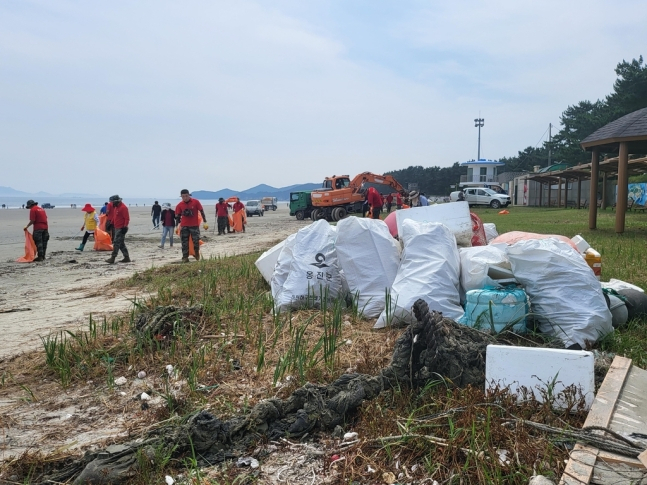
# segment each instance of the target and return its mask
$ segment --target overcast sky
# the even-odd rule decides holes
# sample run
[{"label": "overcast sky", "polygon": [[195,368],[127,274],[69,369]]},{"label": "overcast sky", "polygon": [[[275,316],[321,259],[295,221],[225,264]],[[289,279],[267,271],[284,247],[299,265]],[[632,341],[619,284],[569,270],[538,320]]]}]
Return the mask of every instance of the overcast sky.
[{"label": "overcast sky", "polygon": [[611,92],[617,63],[646,53],[647,2],[639,0],[499,1],[315,1],[119,1],[7,0],[0,2],[0,185],[25,191],[117,193],[132,197],[177,195],[181,188],[215,190],[227,187],[238,191],[262,183],[277,186],[320,181],[331,174],[387,171],[412,165],[445,166],[477,157],[477,130],[473,118],[484,117],[480,155],[493,160],[537,144],[568,105],[604,97]]}]

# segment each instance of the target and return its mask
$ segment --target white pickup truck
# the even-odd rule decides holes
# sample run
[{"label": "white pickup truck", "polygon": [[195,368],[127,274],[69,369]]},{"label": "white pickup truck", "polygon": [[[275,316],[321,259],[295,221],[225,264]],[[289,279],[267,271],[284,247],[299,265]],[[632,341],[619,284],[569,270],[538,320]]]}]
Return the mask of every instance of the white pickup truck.
[{"label": "white pickup truck", "polygon": [[[501,194],[489,188],[465,188],[463,191],[465,199],[470,206],[475,205],[486,205],[496,209],[503,207],[507,207],[511,201],[509,195]],[[459,190],[450,194],[450,200],[453,202],[458,201]]]}]

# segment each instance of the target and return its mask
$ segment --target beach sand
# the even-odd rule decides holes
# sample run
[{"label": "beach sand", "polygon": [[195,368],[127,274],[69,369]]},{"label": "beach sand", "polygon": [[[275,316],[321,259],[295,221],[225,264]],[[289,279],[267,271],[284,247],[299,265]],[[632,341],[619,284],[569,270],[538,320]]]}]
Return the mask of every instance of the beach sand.
[{"label": "beach sand", "polygon": [[[150,207],[130,207],[131,221],[125,241],[133,263],[108,265],[105,261],[111,253],[92,251],[92,238],[82,253],[73,249],[80,244],[81,232],[74,240],[70,239],[84,223],[80,205],[77,209],[47,209],[50,237],[46,262],[40,263],[18,263],[14,261],[24,254],[24,227],[28,221],[28,211],[20,209],[0,210],[0,331],[4,337],[0,341],[0,359],[42,347],[40,337],[65,329],[87,328],[89,314],[99,317],[130,309],[132,298],[146,296],[127,291],[117,291],[106,286],[112,281],[130,276],[139,271],[181,261],[181,245],[177,235],[173,248],[159,249],[161,230],[152,230]],[[246,233],[217,236],[214,231],[216,227],[214,206],[205,208],[210,230],[202,232],[207,242],[202,246],[203,257],[242,254],[266,249],[309,223],[289,216],[288,208],[283,203],[276,211],[266,212],[264,217],[249,217]]]}]

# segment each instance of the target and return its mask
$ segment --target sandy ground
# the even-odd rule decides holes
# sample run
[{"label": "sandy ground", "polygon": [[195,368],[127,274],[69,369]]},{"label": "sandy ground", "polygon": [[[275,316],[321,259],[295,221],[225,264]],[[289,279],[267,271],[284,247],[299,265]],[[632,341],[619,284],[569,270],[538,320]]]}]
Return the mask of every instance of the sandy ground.
[{"label": "sandy ground", "polygon": [[[81,226],[83,221],[81,209],[58,209],[48,210],[50,238],[47,259],[44,263],[16,263],[15,259],[23,255],[24,239],[23,228],[29,220],[27,210],[0,210],[0,331],[4,337],[0,340],[0,359],[41,347],[40,336],[66,329],[75,329],[86,326],[90,313],[99,316],[128,309],[135,294],[130,292],[107,289],[107,283],[145,269],[181,261],[181,243],[176,236],[174,248],[158,249],[162,230],[152,230],[150,207],[130,207],[131,225],[125,241],[133,263],[109,265],[104,262],[110,253],[91,251],[92,239],[84,252],[76,251],[80,238],[70,239]],[[243,254],[268,248],[273,242],[283,239],[308,223],[289,216],[288,208],[283,204],[274,212],[266,212],[264,217],[249,217],[246,233],[221,236],[215,234],[215,208],[209,207],[206,211],[209,230],[202,233],[207,242],[201,247],[204,257]]]}]

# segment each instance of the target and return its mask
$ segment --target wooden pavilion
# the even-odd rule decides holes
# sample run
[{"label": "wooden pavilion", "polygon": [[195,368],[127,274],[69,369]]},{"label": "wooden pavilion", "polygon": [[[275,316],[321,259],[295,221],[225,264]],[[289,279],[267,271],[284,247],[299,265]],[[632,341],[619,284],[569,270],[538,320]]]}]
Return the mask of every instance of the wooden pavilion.
[{"label": "wooden pavilion", "polygon": [[[630,159],[630,153],[647,153],[647,107],[622,117],[606,125],[584,139],[581,143],[583,149],[592,153],[591,163],[580,165],[557,171],[531,174],[528,179],[548,186],[548,203],[551,199],[551,185],[558,184],[557,203],[558,208],[562,205],[562,183],[565,189],[564,207],[567,207],[568,193],[568,182],[577,182],[576,208],[581,208],[581,184],[583,180],[591,180],[588,202],[589,212],[589,229],[595,229],[597,225],[597,215],[598,183],[601,174],[603,178],[601,208],[606,209],[606,183],[608,176],[618,176],[618,185],[615,228],[616,233],[624,233],[628,196],[628,176],[647,173],[647,157],[635,158]],[[619,156],[600,161],[600,153],[618,153]],[[543,190],[540,190],[539,206],[541,206]]]}]

